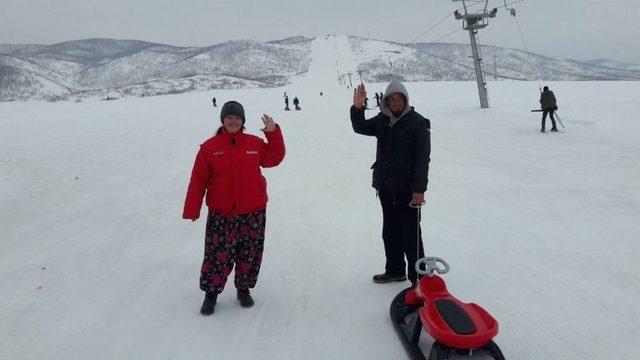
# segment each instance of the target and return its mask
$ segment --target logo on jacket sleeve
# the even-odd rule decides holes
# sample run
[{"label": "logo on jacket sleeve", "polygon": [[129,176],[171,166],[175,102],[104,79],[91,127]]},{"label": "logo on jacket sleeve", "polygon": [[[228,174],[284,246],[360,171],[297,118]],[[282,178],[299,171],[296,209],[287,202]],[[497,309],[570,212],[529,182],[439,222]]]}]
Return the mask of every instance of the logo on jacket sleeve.
[{"label": "logo on jacket sleeve", "polygon": [[213,156],[220,156],[224,155],[225,152],[223,151],[217,151],[213,153]]},{"label": "logo on jacket sleeve", "polygon": [[258,153],[258,151],[256,150],[248,150],[247,149],[246,154],[257,155]]}]

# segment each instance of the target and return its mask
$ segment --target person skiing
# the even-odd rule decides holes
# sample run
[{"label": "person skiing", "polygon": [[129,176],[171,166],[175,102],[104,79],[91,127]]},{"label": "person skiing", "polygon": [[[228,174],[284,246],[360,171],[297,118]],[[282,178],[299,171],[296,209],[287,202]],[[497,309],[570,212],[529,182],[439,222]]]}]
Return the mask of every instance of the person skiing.
[{"label": "person skiing", "polygon": [[213,107],[217,107],[216,103],[216,99],[214,96],[212,99]]},{"label": "person skiing", "polygon": [[249,290],[255,286],[260,268],[263,252],[266,218],[267,195],[265,178],[262,176],[260,168],[274,167],[281,163],[285,155],[285,147],[281,129],[268,114],[263,114],[262,119],[265,126],[262,130],[266,136],[267,142],[256,136],[244,133],[245,115],[243,106],[234,100],[223,104],[220,115],[222,124],[215,135],[201,145],[196,157],[187,191],[182,218],[194,221],[198,220],[204,196],[208,210],[205,237],[205,246],[200,278],[200,289],[205,291],[205,299],[201,308],[202,315],[211,315],[214,311],[218,294],[223,291],[228,276],[235,265],[235,286],[237,290],[237,297],[242,307],[251,307],[254,302]]},{"label": "person skiing", "polygon": [[386,259],[385,272],[372,276],[375,283],[384,283],[407,280],[407,276],[414,286],[418,279],[414,265],[417,259],[424,256],[419,219],[418,209],[409,205],[424,205],[424,194],[427,188],[430,157],[430,121],[416,112],[410,104],[407,90],[400,81],[394,80],[388,85],[380,103],[380,112],[373,118],[365,119],[364,102],[367,93],[364,84],[360,84],[354,91],[350,115],[352,126],[355,133],[370,136],[375,136],[377,140],[376,160],[371,167],[373,170],[372,185],[376,190],[381,204],[383,215],[382,234]]},{"label": "person skiing", "polygon": [[285,111],[290,111],[289,104],[289,99],[285,92],[284,100],[285,102]]},{"label": "person skiing", "polygon": [[299,106],[299,99],[296,97],[294,97],[293,103],[296,111],[297,110],[301,110],[301,108]]},{"label": "person skiing", "polygon": [[376,92],[375,91],[375,95],[374,97],[376,101],[376,107],[379,107],[380,105],[380,95]]},{"label": "person skiing", "polygon": [[555,123],[554,113],[558,108],[556,99],[554,93],[550,90],[548,86],[544,86],[543,91],[541,94],[540,99],[541,108],[543,112],[542,117],[541,129],[540,131],[544,133],[545,131],[545,121],[548,113],[549,114],[552,124],[551,132],[557,132],[556,121]]}]

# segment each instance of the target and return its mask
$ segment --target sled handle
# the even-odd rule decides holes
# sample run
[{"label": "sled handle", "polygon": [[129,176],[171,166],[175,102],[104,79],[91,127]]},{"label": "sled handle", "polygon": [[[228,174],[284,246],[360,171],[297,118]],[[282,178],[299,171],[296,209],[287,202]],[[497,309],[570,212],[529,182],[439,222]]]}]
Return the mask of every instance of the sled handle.
[{"label": "sled handle", "polygon": [[423,203],[409,203],[409,206],[412,208],[419,209],[426,204],[426,201],[421,202]]},{"label": "sled handle", "polygon": [[[416,272],[421,275],[433,276],[435,273],[440,274],[444,274],[449,272],[450,268],[449,264],[443,259],[438,257],[425,257],[418,260],[415,265]],[[423,270],[419,267],[424,264],[426,270]],[[441,263],[442,267],[438,265]]]}]

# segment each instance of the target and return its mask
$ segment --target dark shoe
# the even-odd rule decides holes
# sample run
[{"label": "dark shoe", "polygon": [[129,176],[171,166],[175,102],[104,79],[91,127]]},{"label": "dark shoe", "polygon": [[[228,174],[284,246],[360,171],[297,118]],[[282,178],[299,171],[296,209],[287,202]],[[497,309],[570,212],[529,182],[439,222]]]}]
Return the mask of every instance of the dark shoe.
[{"label": "dark shoe", "polygon": [[206,292],[205,299],[203,303],[200,311],[202,315],[206,315],[207,316],[213,314],[214,312],[215,307],[217,299],[217,294],[212,292]]},{"label": "dark shoe", "polygon": [[404,281],[407,279],[405,275],[399,276],[395,276],[389,275],[386,273],[382,273],[384,274],[378,274],[373,276],[373,281],[376,283],[380,283],[399,282]]},{"label": "dark shoe", "polygon": [[540,131],[540,132],[545,133],[545,129],[543,127]]},{"label": "dark shoe", "polygon": [[557,132],[558,131],[557,128],[553,128],[549,131],[553,132]]},{"label": "dark shoe", "polygon": [[247,308],[253,306],[254,302],[254,301],[251,296],[250,293],[249,289],[238,289],[237,294],[237,298],[240,302],[241,306]]}]

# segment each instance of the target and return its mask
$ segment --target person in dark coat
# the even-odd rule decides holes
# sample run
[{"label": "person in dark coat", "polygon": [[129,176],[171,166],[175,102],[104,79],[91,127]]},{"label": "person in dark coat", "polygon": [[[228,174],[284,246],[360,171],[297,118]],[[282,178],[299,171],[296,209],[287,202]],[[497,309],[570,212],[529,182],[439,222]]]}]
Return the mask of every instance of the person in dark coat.
[{"label": "person in dark coat", "polygon": [[377,137],[376,160],[371,167],[373,174],[372,186],[376,189],[381,204],[383,215],[382,234],[386,259],[385,272],[372,276],[375,283],[386,283],[409,279],[414,286],[418,279],[414,266],[417,259],[424,256],[419,219],[419,210],[409,204],[420,206],[424,204],[424,194],[427,188],[430,157],[430,121],[419,114],[410,106],[408,92],[401,82],[394,80],[388,86],[380,102],[380,113],[373,118],[365,119],[364,104],[366,93],[364,84],[360,84],[354,91],[350,114],[353,130],[358,134]]},{"label": "person in dark coat", "polygon": [[266,113],[262,117],[266,142],[260,138],[243,132],[245,120],[244,110],[241,104],[231,100],[223,105],[220,115],[222,125],[214,136],[203,143],[196,157],[187,191],[182,218],[196,221],[199,217],[204,197],[208,208],[205,237],[205,249],[200,278],[200,289],[205,291],[205,299],[201,308],[202,315],[211,315],[214,311],[218,294],[223,291],[228,276],[235,266],[235,276],[234,283],[237,290],[237,297],[243,307],[250,307],[254,303],[249,290],[255,286],[262,260],[265,233],[267,197],[266,181],[260,169],[277,166],[284,159],[285,149],[281,129]]},{"label": "person in dark coat", "polygon": [[380,96],[377,92],[375,93],[376,107],[378,107],[380,106]]},{"label": "person in dark coat", "polygon": [[296,97],[294,97],[293,103],[296,111],[297,110],[301,110],[301,108],[299,106],[299,99]]},{"label": "person in dark coat", "polygon": [[544,86],[543,91],[541,94],[540,99],[541,108],[543,111],[541,127],[541,132],[545,132],[545,121],[548,113],[549,114],[552,124],[551,132],[558,132],[554,116],[554,112],[558,109],[556,100],[555,96],[553,92],[549,90],[548,86]]},{"label": "person in dark coat", "polygon": [[287,94],[286,96],[286,91],[284,96],[285,106],[285,111],[290,111],[289,104],[289,99]]},{"label": "person in dark coat", "polygon": [[216,99],[214,96],[212,99],[213,107],[217,107],[216,103]]}]

